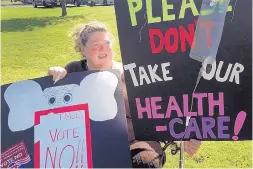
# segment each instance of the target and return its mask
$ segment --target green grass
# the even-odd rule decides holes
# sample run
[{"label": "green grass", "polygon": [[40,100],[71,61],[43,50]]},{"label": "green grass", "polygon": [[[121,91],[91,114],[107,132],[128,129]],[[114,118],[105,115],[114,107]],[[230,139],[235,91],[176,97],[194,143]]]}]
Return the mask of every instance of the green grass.
[{"label": "green grass", "polygon": [[[252,141],[234,142],[227,142],[223,141],[225,142],[203,142],[197,154],[190,158],[185,152],[185,168],[252,168]],[[168,150],[167,155],[167,159],[165,167],[168,168],[174,168],[179,166],[179,153],[174,156],[170,155]]]},{"label": "green grass", "polygon": [[[115,54],[115,60],[121,61],[120,51],[114,10],[112,6],[106,7],[102,6],[100,7],[92,7],[68,8],[68,17],[64,18],[59,17],[61,10],[60,8],[48,9],[38,8],[40,9],[28,8],[2,8],[1,32],[2,38],[2,84],[5,84],[17,81],[45,76],[49,67],[57,65],[64,66],[70,61],[79,59],[80,55],[73,50],[73,43],[71,39],[68,35],[71,30],[76,23],[87,22],[93,20],[98,20],[107,24],[115,37],[116,43],[114,48]],[[252,141],[247,141],[243,142],[203,142],[199,151],[193,158],[189,158],[186,154],[185,165],[186,168],[252,168]],[[178,155],[171,156],[168,149],[167,151],[167,162],[165,166],[167,168],[173,168],[178,167]]]},{"label": "green grass", "polygon": [[15,2],[5,1],[1,1],[0,5],[1,4],[2,5],[19,5],[23,3],[19,1]]},{"label": "green grass", "polygon": [[36,9],[32,8],[2,8],[2,33],[2,55],[2,83],[9,83],[15,81],[23,80],[29,78],[33,78],[42,76],[46,74],[49,67],[57,65],[64,66],[69,62],[73,60],[80,59],[80,55],[74,51],[73,42],[69,35],[74,25],[79,23],[86,22],[93,20],[98,20],[106,23],[109,28],[113,33],[115,37],[115,42],[116,44],[114,48],[115,54],[115,60],[121,61],[120,56],[117,34],[117,30],[113,7],[109,6],[110,7],[100,7],[92,8],[88,7],[72,8],[68,8],[68,16],[65,18],[59,17],[61,13],[61,8],[48,9],[40,8]]}]

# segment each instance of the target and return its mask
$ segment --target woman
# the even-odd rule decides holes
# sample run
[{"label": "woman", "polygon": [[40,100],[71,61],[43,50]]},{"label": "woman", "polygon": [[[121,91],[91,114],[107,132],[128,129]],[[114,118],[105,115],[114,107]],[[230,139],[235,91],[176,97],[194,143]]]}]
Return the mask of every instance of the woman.
[{"label": "woman", "polygon": [[[112,41],[112,37],[104,24],[97,22],[93,22],[81,26],[74,32],[73,36],[75,40],[75,49],[80,52],[83,58],[79,61],[74,61],[68,64],[67,64],[65,68],[59,67],[51,67],[48,71],[48,75],[52,75],[54,82],[65,77],[67,73],[78,72],[90,70],[100,70],[117,69],[121,72],[122,76],[123,88],[126,109],[126,113],[131,154],[134,168],[158,168],[162,167],[165,162],[164,157],[165,155],[159,142],[153,141],[139,141],[135,140],[134,136],[132,123],[127,97],[124,80],[123,73],[123,68],[121,63],[113,61]],[[192,140],[185,143],[185,151],[191,156],[196,153],[200,145],[200,142],[196,140]]]}]

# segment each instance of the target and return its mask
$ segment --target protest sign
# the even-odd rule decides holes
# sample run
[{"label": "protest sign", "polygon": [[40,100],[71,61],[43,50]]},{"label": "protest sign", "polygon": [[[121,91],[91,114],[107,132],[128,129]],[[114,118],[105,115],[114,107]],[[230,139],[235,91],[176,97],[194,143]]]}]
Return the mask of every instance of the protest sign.
[{"label": "protest sign", "polygon": [[120,76],[115,69],[110,71],[91,71],[75,73],[70,73],[63,79],[54,84],[51,76],[40,78],[21,81],[1,86],[2,93],[1,96],[1,130],[1,167],[8,168],[8,167],[43,168],[124,168],[128,168],[132,167],[127,129],[125,109],[122,94]]},{"label": "protest sign", "polygon": [[239,1],[233,0],[151,0],[115,0],[115,6],[121,53],[128,96],[136,140],[158,140],[162,141],[185,140],[196,138],[200,140],[221,141],[252,140],[252,1],[244,0]]}]

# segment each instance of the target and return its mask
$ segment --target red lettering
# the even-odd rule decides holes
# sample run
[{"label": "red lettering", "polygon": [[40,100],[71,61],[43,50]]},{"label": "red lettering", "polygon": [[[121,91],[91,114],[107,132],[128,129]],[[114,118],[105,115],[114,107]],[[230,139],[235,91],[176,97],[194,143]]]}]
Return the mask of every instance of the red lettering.
[{"label": "red lettering", "polygon": [[74,134],[76,134],[76,129],[78,128],[74,128],[73,131],[73,138],[78,138],[80,136]]},{"label": "red lettering", "polygon": [[207,47],[210,48],[211,46],[211,27],[212,27],[217,23],[213,22],[200,22],[200,26],[204,27],[206,31],[206,33]]},{"label": "red lettering", "polygon": [[[152,53],[158,53],[162,51],[164,45],[164,41],[162,32],[158,29],[150,29],[149,32],[150,43],[151,47]],[[159,44],[157,47],[155,44],[155,37],[154,37],[155,35],[159,37]]]},{"label": "red lettering", "polygon": [[[194,36],[195,32],[195,26],[197,25],[198,21],[199,20],[194,20],[194,24],[188,24],[188,30],[186,30],[184,26],[179,26],[179,28],[169,28],[166,32],[164,36],[162,31],[158,29],[150,29],[149,32],[150,44],[152,53],[161,53],[165,45],[165,47],[167,52],[170,53],[174,53],[178,51],[179,45],[181,45],[181,52],[185,52],[187,49],[187,42],[193,51],[196,47],[196,44]],[[200,22],[200,26],[204,28],[204,30],[206,38],[207,47],[210,48],[212,43],[211,36],[211,31],[212,27],[217,23],[214,22]]]},{"label": "red lettering", "polygon": [[[178,45],[179,37],[178,32],[176,28],[169,28],[166,33],[165,36],[165,45],[167,52],[171,53],[175,53],[178,49]],[[173,38],[173,42],[171,45],[171,36]]]},{"label": "red lettering", "polygon": [[61,168],[61,160],[62,154],[67,147],[71,147],[73,151],[72,160],[71,166],[69,167],[70,169],[73,165],[75,157],[75,151],[73,146],[71,145],[66,145],[63,149],[60,154],[59,161],[59,168]]},{"label": "red lettering", "polygon": [[50,135],[52,142],[54,142],[56,138],[57,132],[57,128],[54,135],[54,137],[52,137],[51,130],[49,130]]},{"label": "red lettering", "polygon": [[70,114],[69,113],[65,113],[65,119],[67,119],[71,118]]},{"label": "red lettering", "polygon": [[194,30],[194,24],[189,24],[188,26],[189,32],[189,34],[183,26],[180,26],[179,29],[180,35],[181,47],[181,51],[184,52],[186,51],[186,40],[188,43],[192,48],[193,50],[195,47],[194,43],[193,45],[194,33],[195,33]]},{"label": "red lettering", "polygon": [[[196,49],[196,41],[193,35],[193,42],[191,46],[191,48],[192,50]],[[194,26],[194,31],[195,33],[195,29],[198,22],[198,19],[196,19],[194,20],[195,28]]]},{"label": "red lettering", "polygon": [[59,132],[56,128],[54,135],[53,135],[51,130],[49,130],[50,135],[52,142],[55,142],[57,140],[69,139],[69,135],[70,137],[73,136],[73,138],[77,138],[79,137],[76,130],[78,128],[72,128],[74,129],[69,129],[62,131],[64,130],[59,130]]},{"label": "red lettering", "polygon": [[68,140],[68,136],[69,130],[71,130],[73,129],[68,129],[67,131],[66,129],[67,138]]},{"label": "red lettering", "polygon": [[[57,140],[63,140],[64,138],[64,132],[61,130],[60,130],[57,135]],[[60,132],[62,135],[63,136],[59,139]]]},{"label": "red lettering", "polygon": [[46,168],[47,168],[47,164],[48,154],[50,154],[51,162],[53,168],[55,168],[55,163],[57,150],[57,146],[54,154],[54,159],[52,159],[52,157],[49,147],[47,147],[46,154],[45,167]]}]

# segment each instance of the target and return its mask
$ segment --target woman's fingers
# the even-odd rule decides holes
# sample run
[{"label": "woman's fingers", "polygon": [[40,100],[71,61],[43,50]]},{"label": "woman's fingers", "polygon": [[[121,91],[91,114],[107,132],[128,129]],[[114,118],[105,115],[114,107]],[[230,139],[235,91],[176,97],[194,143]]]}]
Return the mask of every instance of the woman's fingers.
[{"label": "woman's fingers", "polygon": [[67,73],[67,71],[63,68],[59,66],[55,67],[50,67],[48,71],[48,75],[52,75],[53,77],[53,81],[55,81],[55,83],[59,80],[65,77]]},{"label": "woman's fingers", "polygon": [[49,76],[54,74],[54,71],[55,67],[50,67],[48,71],[48,74],[47,75]]},{"label": "woman's fingers", "polygon": [[67,72],[64,68],[63,71],[61,74],[60,80],[61,79],[63,79],[67,74]]}]

